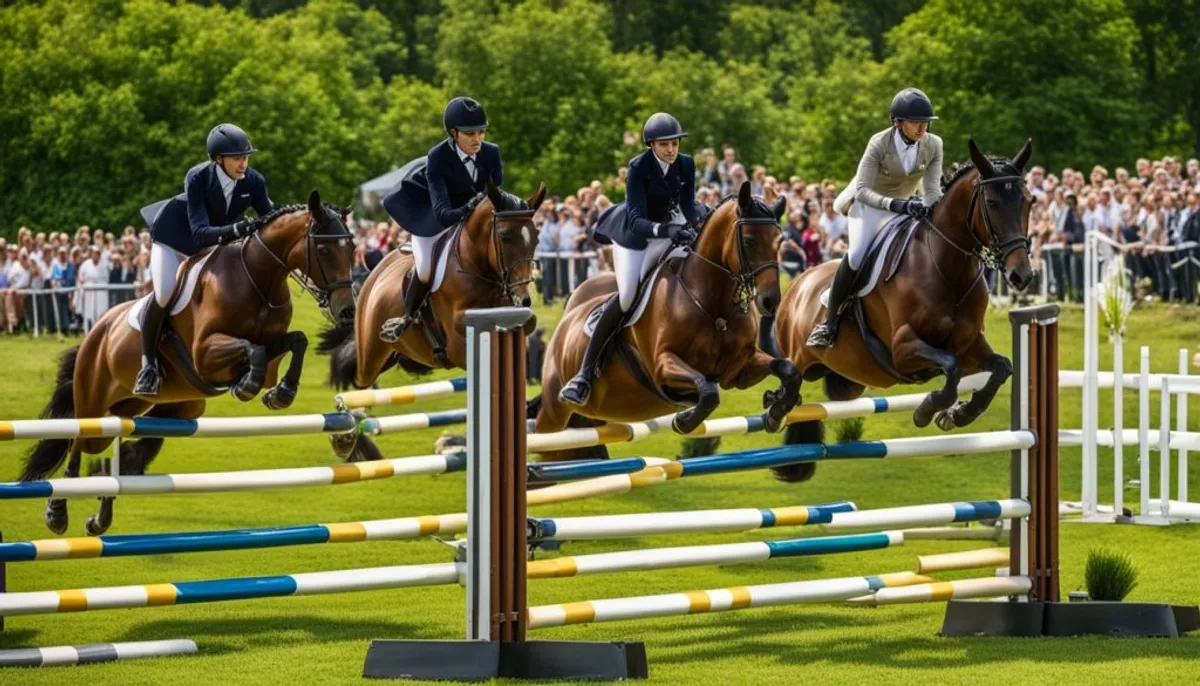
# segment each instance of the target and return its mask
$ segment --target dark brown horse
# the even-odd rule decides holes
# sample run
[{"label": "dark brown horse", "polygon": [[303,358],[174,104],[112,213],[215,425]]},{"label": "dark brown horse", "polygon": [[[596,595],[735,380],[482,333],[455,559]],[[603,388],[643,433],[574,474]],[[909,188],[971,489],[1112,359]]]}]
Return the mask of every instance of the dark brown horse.
[{"label": "dark brown horse", "polygon": [[[782,237],[778,221],[786,202],[781,198],[772,208],[752,198],[748,182],[741,187],[736,199],[726,198],[706,221],[695,247],[686,257],[673,259],[658,273],[646,311],[632,327],[625,328],[612,344],[609,359],[595,379],[589,400],[577,409],[559,402],[558,392],[579,367],[588,341],[584,328],[588,315],[617,292],[615,276],[609,272],[589,279],[569,298],[563,319],[556,328],[547,349],[540,401],[535,402],[537,433],[566,429],[575,414],[594,422],[646,420],[677,411],[672,428],[683,434],[696,429],[719,405],[719,388],[750,388],[772,374],[782,381],[779,390],[766,392],[764,422],[769,431],[777,431],[787,413],[799,400],[800,377],[794,365],[785,359],[775,359],[757,348],[759,321],[751,306],[771,315],[779,304],[780,292],[777,252]],[[596,449],[543,454],[543,460],[559,460],[604,452]]]},{"label": "dark brown horse", "polygon": [[[132,389],[141,361],[140,334],[127,324],[132,301],[108,310],[79,346],[64,353],[58,373],[58,384],[42,418],[138,416],[192,419],[202,416],[208,399],[228,390],[241,401],[249,401],[265,387],[271,387],[261,400],[269,409],[278,410],[291,406],[298,389],[307,339],[301,331],[289,331],[293,308],[287,276],[293,274],[325,310],[346,321],[353,321],[354,303],[350,277],[353,251],[352,238],[344,223],[348,211],[323,205],[314,190],[307,205],[284,206],[257,220],[254,232],[244,239],[194,255],[182,264],[175,299],[179,298],[190,267],[208,256],[187,306],[169,318],[160,354],[165,380],[154,400],[134,395]],[[48,478],[70,454],[65,475],[72,478],[80,474],[81,453],[100,454],[111,445],[113,438],[40,440],[27,457],[21,480]],[[142,474],[161,449],[163,438],[146,438],[122,444],[121,473]],[[57,534],[65,531],[69,523],[65,499],[50,499],[46,511],[46,525]],[[87,519],[85,530],[90,536],[104,533],[112,523],[113,498],[105,497],[98,513]],[[290,350],[292,357],[283,379],[276,385],[281,357]]]},{"label": "dark brown horse", "polygon": [[[791,285],[782,302],[774,330],[780,352],[797,364],[807,381],[824,378],[827,396],[835,401],[858,398],[866,387],[887,388],[899,383],[921,383],[944,374],[944,387],[929,393],[913,414],[914,423],[921,428],[933,421],[944,431],[973,422],[988,406],[1013,369],[1010,361],[992,350],[984,334],[984,318],[990,302],[985,270],[990,264],[1019,292],[1032,281],[1027,227],[1033,199],[1021,178],[1032,149],[1028,140],[1013,160],[983,156],[973,140],[969,141],[970,162],[955,173],[928,221],[920,222],[905,250],[901,240],[893,243],[891,259],[904,249],[894,278],[882,279],[872,292],[850,304],[834,345],[824,350],[806,347],[809,332],[826,316],[819,297],[829,286],[839,263],[830,261],[803,273]],[[785,440],[789,443],[822,441],[824,429],[819,421],[789,425]],[[961,377],[980,371],[991,372],[991,379],[967,401],[958,402],[958,385]],[[787,481],[809,478],[814,465],[804,464],[777,469],[776,474]],[[866,332],[859,324],[858,311],[866,325]]]},{"label": "dark brown horse", "polygon": [[[542,185],[527,202],[488,183],[488,193],[463,223],[450,233],[443,249],[450,251],[443,283],[427,300],[426,313],[393,344],[382,341],[379,334],[385,320],[405,315],[404,286],[407,278],[415,278],[413,255],[395,250],[377,265],[361,288],[356,319],[323,332],[318,352],[330,354],[330,383],[338,389],[369,387],[383,372],[396,364],[410,373],[423,374],[435,367],[466,369],[465,311],[472,309],[514,305],[528,307],[532,301],[529,285],[532,281],[533,256],[538,240],[538,229],[532,219],[546,192]],[[335,453],[352,461],[379,459],[380,454],[368,438],[353,433],[329,436]],[[536,328],[535,317],[524,327],[527,334]],[[439,345],[446,351],[437,355]]]}]

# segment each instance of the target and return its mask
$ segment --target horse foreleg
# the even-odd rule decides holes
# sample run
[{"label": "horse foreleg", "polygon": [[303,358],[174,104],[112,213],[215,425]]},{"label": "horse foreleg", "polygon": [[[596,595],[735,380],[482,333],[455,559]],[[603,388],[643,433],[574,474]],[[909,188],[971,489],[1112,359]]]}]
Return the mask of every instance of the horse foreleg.
[{"label": "horse foreleg", "polygon": [[789,360],[785,358],[774,357],[762,352],[757,352],[738,378],[740,383],[746,375],[745,381],[754,380],[746,385],[738,385],[738,388],[746,388],[759,383],[768,373],[781,380],[778,389],[765,391],[763,397],[764,412],[762,417],[766,431],[773,433],[778,432],[783,426],[787,415],[799,402],[802,377],[797,367]]},{"label": "horse foreleg", "polygon": [[682,361],[676,354],[665,352],[658,356],[654,377],[656,382],[670,389],[684,393],[695,391],[698,396],[696,405],[675,415],[672,421],[672,427],[677,433],[688,434],[695,430],[718,407],[720,400],[718,385],[696,370]]},{"label": "horse foreleg", "polygon": [[[67,500],[63,498],[52,498],[47,501],[45,512],[45,523],[48,529],[59,536],[67,530],[69,523]],[[63,476],[69,478],[79,477],[82,452],[81,441],[77,439],[70,442],[68,463]]]},{"label": "horse foreleg", "polygon": [[914,424],[918,427],[925,427],[930,423],[935,414],[952,406],[957,400],[961,371],[958,358],[948,351],[930,345],[916,336],[908,327],[904,327],[900,342],[893,349],[898,368],[903,369],[926,367],[931,363],[944,372],[945,380],[943,387],[928,394],[913,413]]},{"label": "horse foreleg", "polygon": [[253,398],[261,389],[265,382],[268,362],[268,354],[265,346],[256,346],[248,341],[221,334],[211,334],[204,340],[196,357],[197,370],[203,378],[211,382],[228,377],[229,370],[248,369],[241,377],[234,380],[231,386],[231,395],[244,402]]},{"label": "horse foreleg", "polygon": [[[964,356],[964,367],[968,369],[976,365],[980,371],[989,372],[990,376],[985,385],[973,393],[968,401],[957,403],[950,408],[939,412],[935,418],[936,424],[944,430],[966,426],[979,417],[990,405],[1000,387],[1008,380],[1014,370],[1009,359],[994,353],[984,338],[980,336]],[[977,364],[971,365],[977,359]]]},{"label": "horse foreleg", "polygon": [[261,398],[265,406],[272,410],[281,410],[290,407],[295,399],[300,381],[308,340],[304,333],[300,331],[292,331],[286,335],[284,343],[285,352],[290,351],[291,357],[288,367],[281,381]]}]

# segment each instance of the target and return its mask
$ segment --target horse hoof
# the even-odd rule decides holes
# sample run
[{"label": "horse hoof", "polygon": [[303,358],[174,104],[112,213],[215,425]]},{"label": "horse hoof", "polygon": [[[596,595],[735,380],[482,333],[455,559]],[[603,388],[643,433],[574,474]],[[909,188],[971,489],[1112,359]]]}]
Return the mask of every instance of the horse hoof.
[{"label": "horse hoof", "polygon": [[920,407],[914,411],[913,416],[914,425],[919,428],[923,428],[929,425],[933,418],[930,411]]},{"label": "horse hoof", "polygon": [[85,533],[89,536],[99,536],[105,533],[109,528],[111,524],[101,524],[99,518],[95,515],[90,515],[85,522]]},{"label": "horse hoof", "polygon": [[772,411],[763,412],[762,419],[765,431],[769,433],[777,433],[783,428],[783,417],[778,418],[774,417]]},{"label": "horse hoof", "polygon": [[346,432],[347,433],[333,434],[329,434],[329,442],[334,453],[338,458],[344,461],[351,456],[358,440],[358,435],[356,431]]},{"label": "horse hoof", "polygon": [[935,421],[936,426],[944,431],[950,431],[956,427],[954,412],[951,410],[944,410],[936,414]]},{"label": "horse hoof", "polygon": [[282,410],[291,407],[296,397],[296,391],[283,385],[279,385],[269,391],[263,396],[262,401],[267,408],[273,410]]},{"label": "horse hoof", "polygon": [[680,419],[683,413],[679,413],[674,416],[672,420],[672,428],[677,434],[688,435],[697,428],[693,421],[686,419]]},{"label": "horse hoof", "polygon": [[69,523],[69,516],[64,502],[60,508],[53,505],[48,505],[45,514],[45,523],[48,529],[53,533],[57,535],[62,535],[67,530]]},{"label": "horse hoof", "polygon": [[782,390],[778,391],[774,390],[766,390],[763,395],[763,404],[762,406],[764,410],[769,409],[780,400],[783,394]]}]

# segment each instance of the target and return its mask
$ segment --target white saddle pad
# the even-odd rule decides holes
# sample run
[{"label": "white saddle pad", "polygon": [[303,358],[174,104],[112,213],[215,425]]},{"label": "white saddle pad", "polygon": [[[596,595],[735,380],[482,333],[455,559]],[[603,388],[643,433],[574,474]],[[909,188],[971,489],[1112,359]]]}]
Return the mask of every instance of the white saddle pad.
[{"label": "white saddle pad", "polygon": [[[687,251],[682,247],[678,247],[671,250],[666,257],[648,277],[647,286],[643,291],[629,319],[624,328],[629,328],[637,323],[646,310],[652,294],[655,289],[653,285],[659,277],[659,273],[666,265],[669,260],[678,257],[686,257]],[[590,338],[594,332],[596,322],[599,316],[600,308],[596,308],[588,316],[584,327],[586,335]]]},{"label": "white saddle pad", "polygon": [[[180,314],[189,304],[203,267],[216,251],[210,251],[199,260],[194,263],[184,276],[185,281],[180,296],[173,305],[170,315]],[[152,293],[138,300],[129,310],[127,314],[127,324],[136,331],[141,331],[141,320],[143,311],[147,307],[149,299],[154,297]]]},{"label": "white saddle pad", "polygon": [[[887,260],[887,256],[896,237],[902,233],[895,226],[905,226],[906,222],[902,222],[876,235],[869,252],[873,251],[875,245],[882,244],[872,265],[868,280],[855,294],[859,298],[866,297],[877,285]],[[820,295],[820,302],[823,307],[828,307],[830,289],[826,288]]]}]

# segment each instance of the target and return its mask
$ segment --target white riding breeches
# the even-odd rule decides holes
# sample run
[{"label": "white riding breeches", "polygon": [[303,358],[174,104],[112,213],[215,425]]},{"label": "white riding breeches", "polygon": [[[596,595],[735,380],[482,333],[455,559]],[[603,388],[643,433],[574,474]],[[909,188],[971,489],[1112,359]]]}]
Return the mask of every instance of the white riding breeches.
[{"label": "white riding breeches", "polygon": [[629,312],[634,305],[639,283],[657,263],[660,257],[670,250],[672,246],[671,240],[666,238],[647,239],[647,248],[643,250],[633,250],[613,243],[613,264],[616,275],[620,307],[623,312]]},{"label": "white riding breeches", "polygon": [[149,266],[152,281],[155,300],[162,307],[167,307],[176,284],[179,267],[187,257],[170,247],[156,242],[151,247]]},{"label": "white riding breeches", "polygon": [[894,212],[878,209],[855,201],[849,210],[847,227],[848,239],[848,252],[846,257],[851,268],[855,270],[859,270],[871,245],[881,229],[898,215]]},{"label": "white riding breeches", "polygon": [[431,282],[435,244],[442,236],[454,227],[451,227],[432,237],[426,237],[411,235],[411,241],[417,274],[421,282],[427,285]]}]

